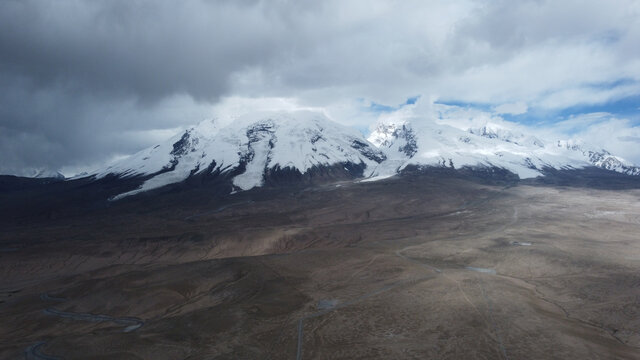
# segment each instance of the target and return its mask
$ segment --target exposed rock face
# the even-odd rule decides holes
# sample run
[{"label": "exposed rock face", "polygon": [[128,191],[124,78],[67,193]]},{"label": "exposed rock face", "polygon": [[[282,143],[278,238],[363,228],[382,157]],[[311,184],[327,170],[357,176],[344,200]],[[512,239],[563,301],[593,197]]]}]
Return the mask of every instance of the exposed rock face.
[{"label": "exposed rock face", "polygon": [[640,168],[604,150],[596,151],[586,145],[572,141],[544,141],[536,137],[494,124],[489,124],[476,128],[462,129],[419,120],[414,123],[410,120],[395,121],[391,120],[382,120],[367,139],[385,152],[390,166],[383,166],[376,170],[376,175],[383,175],[390,172],[400,172],[409,165],[419,168],[447,167],[456,169],[471,168],[500,168],[515,174],[520,178],[531,178],[543,175],[547,169],[575,169],[593,166],[629,175],[640,175]]},{"label": "exposed rock face", "polygon": [[370,143],[358,131],[333,123],[321,114],[309,112],[263,113],[248,115],[237,119],[227,126],[218,129],[210,122],[204,122],[166,143],[147,149],[96,174],[99,178],[111,174],[128,177],[133,176],[149,177],[139,189],[122,194],[118,198],[182,181],[194,176],[223,177],[235,191],[251,189],[256,186],[310,182],[350,179],[371,175],[376,166],[386,160],[386,155]]},{"label": "exposed rock face", "polygon": [[446,168],[475,176],[479,174],[509,178],[508,173],[517,179],[533,178],[550,173],[549,169],[560,170],[578,169],[593,166],[629,175],[640,175],[640,168],[604,150],[597,150],[576,141],[546,141],[504,126],[489,124],[475,128],[464,129],[422,120],[380,121],[367,140],[357,131],[332,122],[322,114],[304,111],[259,113],[242,116],[221,127],[210,121],[203,122],[168,141],[142,151],[95,174],[99,178],[109,175],[120,177],[139,177],[145,179],[140,188],[115,196],[119,198],[191,179],[222,186],[230,192],[246,190],[265,185],[274,186],[363,178],[378,179],[404,173],[407,168],[422,169]]}]

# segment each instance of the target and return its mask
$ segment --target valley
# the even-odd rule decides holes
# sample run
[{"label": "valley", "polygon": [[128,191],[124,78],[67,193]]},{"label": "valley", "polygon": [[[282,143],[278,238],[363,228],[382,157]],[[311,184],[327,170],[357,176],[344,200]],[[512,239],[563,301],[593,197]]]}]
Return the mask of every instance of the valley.
[{"label": "valley", "polygon": [[0,358],[57,359],[258,359],[410,359],[415,358],[466,359],[640,359],[640,191],[635,189],[599,189],[548,184],[474,181],[464,177],[421,174],[370,182],[347,181],[300,188],[260,188],[223,197],[209,196],[205,187],[128,198],[105,207],[88,207],[82,214],[59,211],[56,216],[18,215],[4,226],[0,244]]}]

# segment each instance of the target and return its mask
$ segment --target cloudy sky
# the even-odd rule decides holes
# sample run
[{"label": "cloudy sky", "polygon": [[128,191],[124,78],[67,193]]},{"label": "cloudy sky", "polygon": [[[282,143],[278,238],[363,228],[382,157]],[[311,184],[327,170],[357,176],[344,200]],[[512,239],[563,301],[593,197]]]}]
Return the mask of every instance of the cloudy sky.
[{"label": "cloudy sky", "polygon": [[379,114],[393,112],[407,102],[418,102],[426,108],[435,103],[457,106],[475,116],[517,122],[564,136],[579,136],[607,147],[634,162],[640,163],[640,4],[638,0],[489,1],[281,0],[119,1],[74,1],[4,0],[0,5],[0,173],[27,174],[34,169],[62,170],[67,175],[134,152],[167,138],[188,125],[222,114],[254,108],[284,108],[307,107],[324,109],[334,120],[366,131]]}]

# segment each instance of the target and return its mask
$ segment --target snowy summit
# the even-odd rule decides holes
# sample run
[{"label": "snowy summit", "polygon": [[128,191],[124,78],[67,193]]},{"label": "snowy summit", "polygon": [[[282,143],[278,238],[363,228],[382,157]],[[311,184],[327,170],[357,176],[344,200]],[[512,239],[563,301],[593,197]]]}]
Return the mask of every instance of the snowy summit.
[{"label": "snowy summit", "polygon": [[122,197],[157,188],[169,184],[182,181],[193,175],[216,175],[230,178],[235,190],[246,190],[263,185],[265,181],[284,173],[301,176],[312,171],[333,167],[340,173],[345,172],[352,176],[370,176],[376,165],[384,160],[384,155],[364,139],[358,131],[332,122],[320,113],[305,111],[289,112],[264,112],[245,115],[233,120],[229,125],[219,128],[212,121],[205,121],[166,142],[144,150],[97,173],[98,178],[111,174],[122,176],[150,176],[140,188],[120,195]]},{"label": "snowy summit", "polygon": [[247,190],[286,179],[309,180],[319,176],[332,179],[351,178],[381,179],[401,173],[407,166],[462,168],[500,168],[526,179],[543,175],[545,168],[570,169],[595,166],[632,175],[640,175],[640,169],[605,150],[595,150],[584,144],[563,140],[544,140],[490,123],[478,128],[462,129],[421,119],[381,120],[366,140],[357,130],[334,123],[321,113],[306,111],[262,112],[245,115],[230,120],[228,125],[219,127],[214,121],[207,120],[161,144],[149,148],[93,174],[99,178],[111,175],[122,177],[144,177],[144,183],[137,189],[118,195],[116,199],[179,182],[193,176],[210,176],[229,180],[233,191]]}]

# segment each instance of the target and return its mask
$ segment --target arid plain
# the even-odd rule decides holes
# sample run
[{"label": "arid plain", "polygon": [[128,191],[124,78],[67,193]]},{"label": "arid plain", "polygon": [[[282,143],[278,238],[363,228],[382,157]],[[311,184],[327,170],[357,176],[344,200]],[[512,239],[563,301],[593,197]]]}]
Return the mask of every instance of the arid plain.
[{"label": "arid plain", "polygon": [[485,184],[454,177],[408,176],[376,182],[362,183],[346,182],[292,191],[264,190],[240,193],[222,200],[210,200],[205,191],[176,192],[129,199],[79,213],[30,218],[24,214],[4,224],[0,239],[0,359],[432,359],[640,359],[640,190],[601,190],[550,185]]}]

